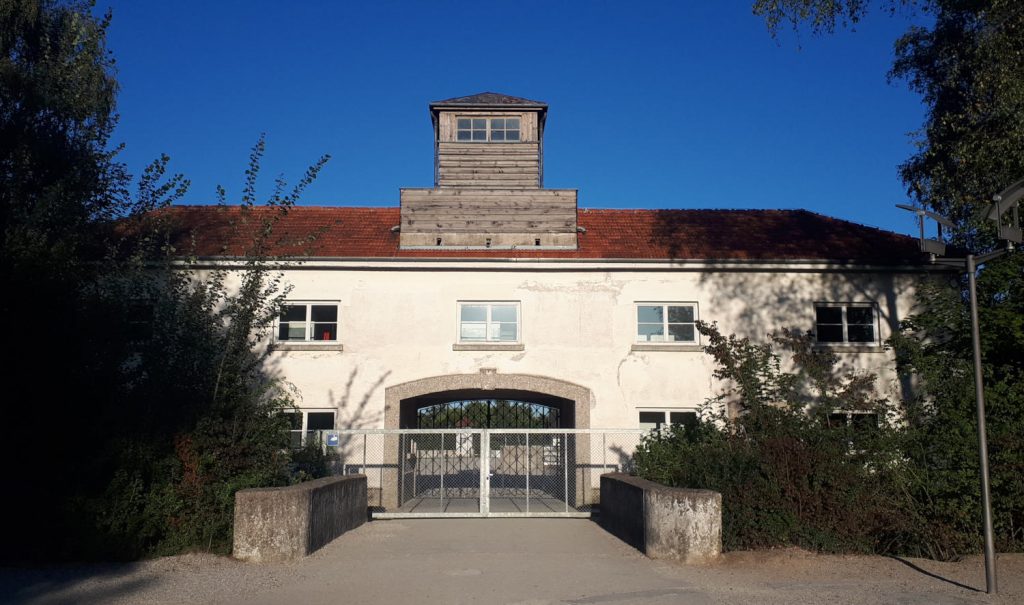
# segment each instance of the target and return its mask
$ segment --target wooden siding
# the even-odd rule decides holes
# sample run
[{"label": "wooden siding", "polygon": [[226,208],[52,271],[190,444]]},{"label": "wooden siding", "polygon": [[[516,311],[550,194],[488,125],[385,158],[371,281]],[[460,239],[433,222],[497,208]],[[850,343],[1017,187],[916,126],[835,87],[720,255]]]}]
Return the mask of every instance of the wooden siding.
[{"label": "wooden siding", "polygon": [[576,190],[508,189],[474,190],[465,189],[401,189],[401,231],[407,233],[576,233]]},{"label": "wooden siding", "polygon": [[538,188],[540,184],[540,172],[539,147],[537,142],[521,143],[463,143],[441,142],[438,146],[438,187],[518,188]]}]

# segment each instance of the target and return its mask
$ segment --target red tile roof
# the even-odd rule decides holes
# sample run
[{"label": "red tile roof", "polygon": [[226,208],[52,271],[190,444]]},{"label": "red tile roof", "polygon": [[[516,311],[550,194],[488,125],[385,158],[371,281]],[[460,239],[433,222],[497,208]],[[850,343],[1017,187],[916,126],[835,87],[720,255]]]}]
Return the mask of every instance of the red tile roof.
[{"label": "red tile roof", "polygon": [[[400,223],[398,207],[302,207],[292,208],[274,225],[271,254],[328,258],[518,258],[678,260],[821,260],[889,265],[922,262],[916,239],[802,210],[683,210],[579,209],[578,225],[586,230],[579,234],[577,250],[493,249],[489,250],[399,249],[399,234],[391,229]],[[194,238],[197,256],[241,256],[252,241],[259,219],[274,216],[274,210],[257,207],[247,220],[239,207],[197,206],[176,206],[164,211],[171,214],[178,229],[179,249],[186,250],[187,242]]]}]

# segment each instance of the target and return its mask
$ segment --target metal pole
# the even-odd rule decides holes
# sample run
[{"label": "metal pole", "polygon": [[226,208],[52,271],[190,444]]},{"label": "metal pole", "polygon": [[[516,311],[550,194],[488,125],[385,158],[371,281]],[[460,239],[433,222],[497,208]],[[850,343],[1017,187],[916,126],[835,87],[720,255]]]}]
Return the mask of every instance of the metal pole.
[{"label": "metal pole", "polygon": [[567,478],[568,462],[567,456],[568,450],[568,433],[564,433],[563,450],[563,473],[564,495],[565,512],[568,512],[568,482]]},{"label": "metal pole", "polygon": [[996,567],[990,491],[985,413],[979,325],[976,288],[976,268],[974,255],[968,255],[966,260],[969,283],[970,305],[977,413],[983,513],[984,546],[987,594],[997,594]]},{"label": "metal pole", "polygon": [[479,512],[485,515],[489,514],[490,482],[490,433],[488,429],[484,429],[480,435],[481,446],[480,463],[480,474],[479,481],[480,487]]},{"label": "metal pole", "polygon": [[405,504],[405,460],[406,456],[405,451],[405,439],[406,435],[403,434],[399,436],[399,463],[400,465],[398,487],[399,485],[399,507]]},{"label": "metal pole", "polygon": [[530,442],[529,443],[530,434],[526,432],[526,475],[525,482],[526,488],[525,492],[526,498],[526,513],[529,514],[530,510],[530,475],[532,471],[531,461]]},{"label": "metal pole", "polygon": [[[441,432],[441,437],[442,443],[441,447],[442,461],[442,466],[440,476],[440,512],[444,512],[444,479],[447,468],[447,451],[445,448],[445,433]],[[458,447],[457,436],[455,440],[456,442],[456,447]]]},{"label": "metal pole", "polygon": [[602,433],[602,474],[607,472],[607,446],[606,442],[607,435],[604,433]]}]

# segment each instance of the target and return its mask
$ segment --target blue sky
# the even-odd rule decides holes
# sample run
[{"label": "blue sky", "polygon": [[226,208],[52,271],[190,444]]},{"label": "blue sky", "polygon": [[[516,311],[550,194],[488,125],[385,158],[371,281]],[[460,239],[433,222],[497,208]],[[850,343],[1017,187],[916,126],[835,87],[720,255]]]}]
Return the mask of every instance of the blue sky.
[{"label": "blue sky", "polygon": [[278,173],[293,183],[321,153],[333,156],[317,182],[302,196],[304,205],[397,206],[399,188],[432,186],[432,134],[427,103],[489,90],[544,101],[550,105],[545,144],[545,186],[578,189],[582,208],[800,208],[905,233],[913,231],[912,216],[892,206],[907,199],[896,169],[915,150],[908,134],[922,125],[925,108],[902,82],[887,83],[894,41],[914,16],[877,13],[851,31],[820,37],[788,32],[773,40],[747,0],[704,2],[485,2],[326,2],[97,0],[96,12],[114,11],[108,41],[117,61],[120,123],[113,140],[126,146],[120,157],[135,174],[162,152],[172,156],[172,168],[193,181],[186,203],[213,203],[217,183],[237,200],[250,147],[265,132],[268,148],[263,164],[261,189],[268,194]]}]

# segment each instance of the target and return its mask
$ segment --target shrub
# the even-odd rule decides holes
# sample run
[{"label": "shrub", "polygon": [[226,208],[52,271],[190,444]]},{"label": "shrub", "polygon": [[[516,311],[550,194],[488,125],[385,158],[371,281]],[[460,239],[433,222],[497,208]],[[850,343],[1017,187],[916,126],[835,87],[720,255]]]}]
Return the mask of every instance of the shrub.
[{"label": "shrub", "polygon": [[[727,382],[726,392],[704,404],[697,426],[676,426],[647,435],[635,455],[638,475],[671,486],[710,489],[723,493],[723,545],[727,550],[794,545],[816,550],[865,552],[891,549],[890,537],[904,531],[904,504],[895,488],[899,465],[894,455],[899,435],[883,426],[878,431],[860,432],[855,427],[829,421],[833,409],[872,410],[885,415],[884,402],[870,399],[871,378],[863,375],[836,376],[833,372],[836,357],[827,351],[815,350],[809,334],[774,335],[772,343],[756,344],[744,338],[722,336],[714,324],[697,326],[709,342],[707,350],[719,364],[714,376]],[[791,372],[783,372],[773,345],[790,349],[797,367]]]}]

